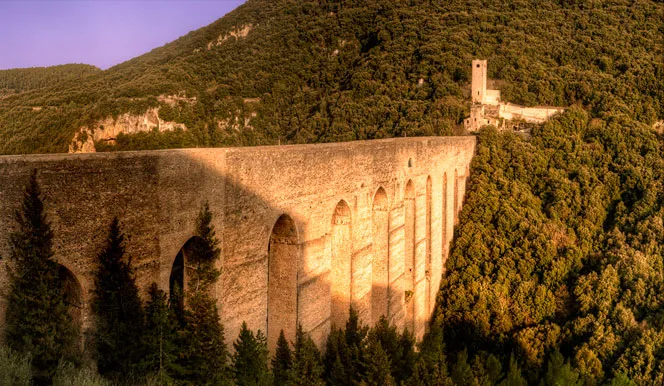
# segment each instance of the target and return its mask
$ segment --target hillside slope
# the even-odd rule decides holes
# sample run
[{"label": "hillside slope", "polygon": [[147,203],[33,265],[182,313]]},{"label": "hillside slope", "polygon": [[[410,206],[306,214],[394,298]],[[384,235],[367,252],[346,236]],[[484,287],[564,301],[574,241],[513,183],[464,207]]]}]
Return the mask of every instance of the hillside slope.
[{"label": "hillside slope", "polygon": [[48,67],[39,67],[19,69],[0,70],[0,96],[15,94],[31,90],[50,87],[64,83],[75,81],[79,81],[91,74],[102,71],[94,66],[83,64],[68,64]]},{"label": "hillside slope", "polygon": [[223,18],[158,49],[75,83],[29,91],[0,100],[0,153],[65,152],[80,128],[99,129],[100,120],[159,109],[160,119],[180,123],[188,129],[162,132],[154,131],[118,137],[115,147],[99,142],[98,149],[140,149],[170,147],[304,143],[452,133],[468,111],[466,92],[472,59],[478,57],[489,59],[489,76],[496,79],[506,101],[531,105],[583,105],[596,117],[612,110],[650,124],[664,117],[664,66],[663,61],[664,5],[654,1],[466,1],[432,2],[423,0],[397,1],[363,0],[351,4],[334,1],[251,0]]}]

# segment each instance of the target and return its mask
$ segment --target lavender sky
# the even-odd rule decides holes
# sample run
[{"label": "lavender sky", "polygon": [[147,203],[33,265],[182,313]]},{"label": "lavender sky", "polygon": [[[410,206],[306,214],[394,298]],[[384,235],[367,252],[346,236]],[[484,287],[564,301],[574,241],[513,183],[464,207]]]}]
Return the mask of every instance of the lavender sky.
[{"label": "lavender sky", "polygon": [[242,4],[245,0],[141,0],[71,0],[67,1],[53,0],[0,0],[0,69],[47,66],[70,63],[86,63],[105,69],[142,54],[215,21]]}]

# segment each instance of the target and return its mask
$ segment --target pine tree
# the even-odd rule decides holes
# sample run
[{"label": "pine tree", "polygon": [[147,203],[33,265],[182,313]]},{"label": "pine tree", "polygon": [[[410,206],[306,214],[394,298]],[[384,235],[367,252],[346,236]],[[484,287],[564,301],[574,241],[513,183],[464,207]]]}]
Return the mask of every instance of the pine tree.
[{"label": "pine tree", "polygon": [[235,384],[239,386],[270,385],[270,375],[267,366],[267,359],[268,355],[267,344],[267,340],[260,330],[254,335],[252,331],[247,328],[246,322],[243,322],[241,330],[238,339],[233,344],[235,351],[233,355],[233,367]]},{"label": "pine tree", "polygon": [[141,338],[143,331],[143,312],[140,298],[131,267],[131,259],[125,259],[124,237],[120,230],[118,218],[114,218],[109,228],[107,244],[103,251],[98,255],[98,266],[95,277],[95,287],[93,292],[92,309],[95,314],[95,341],[97,353],[97,366],[100,374],[112,378],[126,378],[135,370],[134,365],[139,362],[143,354],[141,350]]},{"label": "pine tree", "polygon": [[365,361],[366,374],[364,378],[364,384],[371,386],[392,386],[396,385],[391,374],[391,365],[390,360],[377,339],[370,339],[366,348]]},{"label": "pine tree", "polygon": [[324,386],[323,375],[324,370],[320,353],[316,346],[309,336],[304,332],[301,325],[299,325],[296,334],[296,339],[293,358],[293,366],[289,374],[287,385],[292,386]]},{"label": "pine tree", "polygon": [[519,367],[516,359],[511,355],[510,359],[508,372],[505,379],[498,385],[503,386],[528,386],[526,381],[521,374],[521,371]]},{"label": "pine tree", "polygon": [[280,333],[277,343],[275,354],[271,361],[271,367],[273,375],[274,384],[277,385],[287,384],[289,372],[293,366],[293,354],[282,330]]},{"label": "pine tree", "polygon": [[444,347],[442,329],[437,323],[432,323],[430,330],[424,337],[419,347],[419,354],[415,363],[412,375],[407,381],[407,385],[412,386],[439,385],[442,386],[454,385],[448,373],[446,358],[444,351]]},{"label": "pine tree", "polygon": [[410,377],[414,367],[416,357],[414,349],[415,342],[413,337],[407,330],[402,334],[399,333],[394,325],[390,325],[386,317],[382,316],[374,327],[370,330],[369,335],[374,335],[379,341],[391,363],[391,368],[392,376],[397,384],[400,384]]},{"label": "pine tree", "polygon": [[332,384],[351,384],[359,381],[365,374],[364,359],[365,353],[364,347],[366,337],[368,332],[368,328],[360,325],[358,313],[351,307],[345,330],[339,330],[333,329],[328,338],[326,347],[325,360],[326,380]]},{"label": "pine tree", "polygon": [[469,386],[473,385],[474,381],[474,375],[471,367],[468,363],[468,355],[465,349],[457,354],[457,359],[452,367],[451,372],[451,376],[453,380],[456,385],[465,386]]},{"label": "pine tree", "polygon": [[10,283],[5,331],[7,344],[13,349],[21,353],[31,353],[36,378],[40,381],[47,381],[53,374],[61,358],[75,360],[79,354],[77,344],[79,333],[78,328],[74,324],[67,303],[66,295],[59,274],[59,265],[53,261],[52,241],[53,234],[45,214],[35,169],[24,192],[22,208],[14,214],[18,229],[10,235],[10,255],[13,265],[10,269]]},{"label": "pine tree", "polygon": [[154,282],[149,289],[149,299],[145,308],[145,328],[144,333],[141,339],[144,356],[139,363],[139,374],[154,375],[159,384],[166,384],[170,379],[170,374],[178,372],[173,369],[177,357],[176,334],[176,323],[175,316],[169,306],[167,294],[160,290]]},{"label": "pine tree", "polygon": [[189,285],[185,292],[184,327],[179,333],[179,341],[182,348],[182,352],[178,363],[180,370],[176,376],[184,381],[200,384],[210,384],[219,385],[230,384],[232,377],[228,362],[228,354],[224,339],[224,330],[221,324],[215,300],[211,296],[210,291],[220,274],[220,270],[215,267],[221,253],[215,234],[214,228],[211,224],[212,216],[207,202],[199,213],[196,226],[196,235],[200,238],[200,242],[196,243],[190,256],[188,264],[191,268],[189,272]]},{"label": "pine tree", "polygon": [[564,358],[558,350],[555,350],[551,355],[547,365],[547,371],[539,385],[543,386],[568,385],[572,386],[583,384],[579,379],[579,375]]}]

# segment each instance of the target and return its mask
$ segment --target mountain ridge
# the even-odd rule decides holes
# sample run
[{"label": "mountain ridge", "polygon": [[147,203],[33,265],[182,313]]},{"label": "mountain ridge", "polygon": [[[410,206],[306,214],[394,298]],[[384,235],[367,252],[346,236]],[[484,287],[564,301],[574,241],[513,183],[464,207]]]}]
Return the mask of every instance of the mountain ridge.
[{"label": "mountain ridge", "polygon": [[[457,131],[468,112],[467,88],[471,58],[488,58],[491,78],[500,81],[505,99],[524,105],[581,105],[597,116],[609,113],[624,114],[651,125],[664,117],[664,67],[662,63],[663,5],[653,1],[619,1],[503,2],[455,1],[436,5],[425,1],[361,1],[345,4],[333,1],[280,1],[250,0],[226,16],[161,47],[89,77],[75,86],[61,84],[8,97],[0,101],[0,154],[66,151],[76,133],[86,128],[93,132],[100,121],[127,113],[139,115],[157,107],[167,115],[162,119],[182,124],[188,130],[156,133],[144,132],[119,138],[104,150],[119,150],[201,146],[230,146],[287,143],[308,143],[405,136],[450,134]],[[159,99],[170,96],[197,98],[197,102],[166,107]],[[21,107],[56,107],[37,111]],[[242,37],[232,33],[248,29]]]}]

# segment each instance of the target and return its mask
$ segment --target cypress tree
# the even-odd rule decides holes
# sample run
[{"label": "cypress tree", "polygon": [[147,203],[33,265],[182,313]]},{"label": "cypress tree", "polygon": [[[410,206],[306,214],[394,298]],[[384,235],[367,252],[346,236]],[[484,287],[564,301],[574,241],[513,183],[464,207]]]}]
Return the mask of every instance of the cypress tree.
[{"label": "cypress tree", "polygon": [[95,277],[95,287],[93,292],[92,307],[95,314],[95,341],[97,353],[97,364],[98,370],[102,375],[113,378],[124,378],[128,376],[135,370],[134,365],[138,363],[142,357],[141,346],[141,338],[143,331],[143,310],[131,266],[131,259],[125,259],[124,237],[120,230],[119,222],[116,216],[112,221],[109,228],[107,243],[104,249],[98,256],[98,266]]},{"label": "cypress tree", "polygon": [[164,384],[170,380],[170,374],[175,373],[173,369],[177,355],[176,336],[176,323],[175,316],[168,304],[168,295],[153,283],[149,290],[149,299],[145,308],[145,330],[141,340],[142,344],[143,357],[139,363],[139,373],[147,375],[154,375],[159,383]]},{"label": "cypress tree", "polygon": [[270,375],[267,366],[267,359],[268,355],[267,344],[267,340],[260,330],[254,335],[252,331],[247,328],[246,322],[243,322],[241,330],[238,339],[233,344],[235,351],[233,355],[233,367],[235,384],[239,386],[270,385]]},{"label": "cypress tree", "polygon": [[366,374],[364,378],[364,384],[371,386],[394,386],[396,384],[391,374],[391,365],[390,360],[377,339],[369,338],[366,350],[366,357],[365,362],[366,370]]},{"label": "cypress tree", "polygon": [[179,332],[179,338],[182,351],[178,364],[181,370],[177,376],[183,380],[197,384],[210,384],[219,385],[230,384],[232,376],[228,364],[228,354],[224,339],[224,333],[218,313],[216,303],[210,294],[210,290],[220,275],[220,270],[215,267],[215,263],[219,260],[221,252],[216,237],[214,228],[211,223],[212,217],[207,202],[199,213],[196,226],[196,235],[200,238],[198,242],[194,244],[193,250],[189,257],[189,285],[185,292],[184,328]]},{"label": "cypress tree", "polygon": [[323,366],[320,353],[316,346],[309,336],[303,332],[301,324],[299,325],[296,334],[296,339],[293,358],[293,366],[290,372],[287,385],[292,386],[321,386],[325,385],[323,378],[324,367]]},{"label": "cypress tree", "polygon": [[13,264],[9,271],[11,281],[9,290],[5,332],[6,343],[13,349],[20,353],[31,353],[36,379],[41,382],[48,381],[52,376],[61,358],[75,361],[79,354],[77,345],[79,330],[74,324],[67,303],[66,295],[59,274],[59,265],[52,260],[53,255],[52,246],[53,233],[45,215],[35,169],[24,192],[22,208],[14,213],[17,226],[16,231],[10,234],[10,257]]},{"label": "cypress tree", "polygon": [[275,355],[271,361],[271,365],[274,383],[276,385],[284,385],[288,380],[289,372],[293,366],[293,354],[282,330],[281,329],[277,344]]}]

